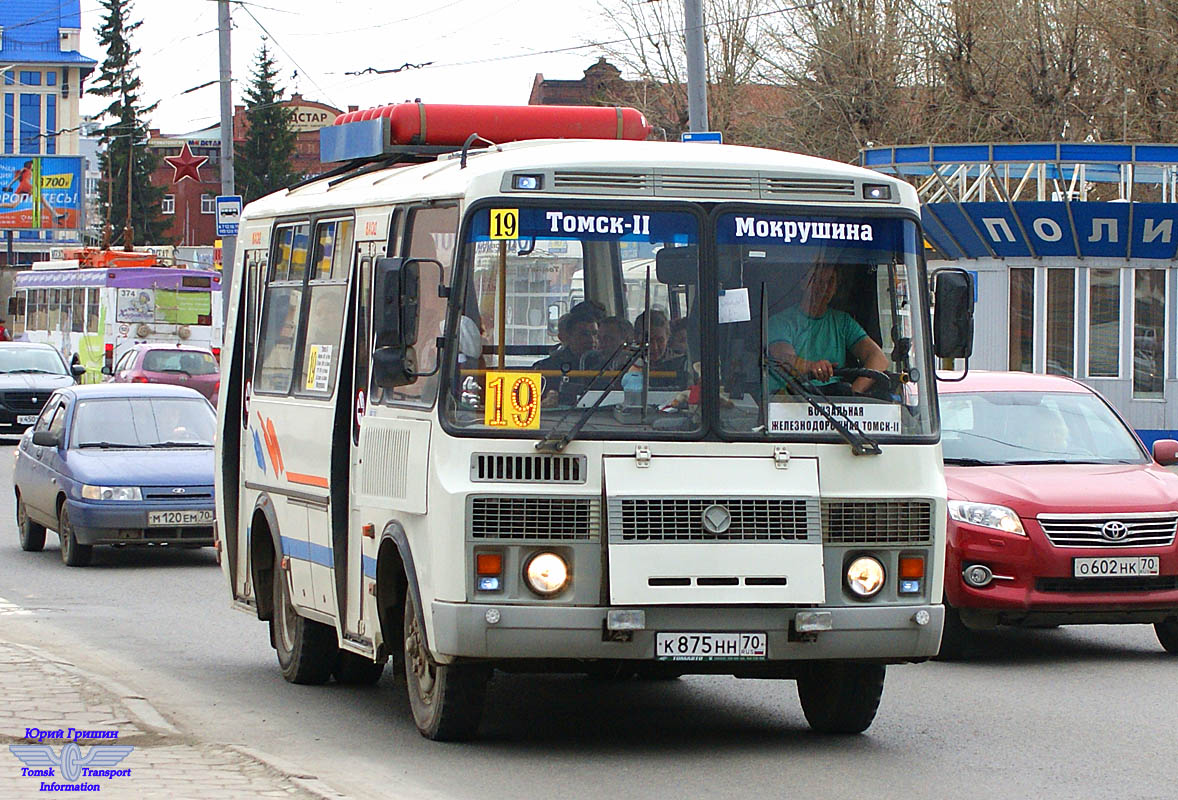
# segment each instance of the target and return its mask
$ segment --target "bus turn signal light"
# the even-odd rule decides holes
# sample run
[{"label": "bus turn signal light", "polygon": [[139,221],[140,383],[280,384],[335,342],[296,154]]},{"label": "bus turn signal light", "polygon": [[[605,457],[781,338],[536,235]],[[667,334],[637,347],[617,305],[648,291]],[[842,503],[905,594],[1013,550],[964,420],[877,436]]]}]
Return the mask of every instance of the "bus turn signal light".
[{"label": "bus turn signal light", "polygon": [[498,553],[480,553],[476,555],[476,571],[478,576],[499,576],[502,571],[502,556]]},{"label": "bus turn signal light", "polygon": [[924,557],[901,557],[899,561],[900,578],[909,580],[920,579],[924,577]]}]

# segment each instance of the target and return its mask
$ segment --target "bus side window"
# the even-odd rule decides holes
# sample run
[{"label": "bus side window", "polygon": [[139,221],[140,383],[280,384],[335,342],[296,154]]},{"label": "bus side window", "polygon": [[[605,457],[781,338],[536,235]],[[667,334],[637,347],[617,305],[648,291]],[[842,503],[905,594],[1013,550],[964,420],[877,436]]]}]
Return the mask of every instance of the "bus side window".
[{"label": "bus side window", "polygon": [[100,313],[99,304],[99,294],[100,290],[96,288],[88,288],[85,290],[87,299],[86,304],[87,309],[86,324],[85,328],[87,332],[94,333],[105,333],[99,330]]},{"label": "bus side window", "polygon": [[[442,282],[449,286],[455,254],[458,222],[458,206],[452,205],[411,209],[407,222],[407,232],[402,256],[408,259],[418,258],[438,260],[443,266]],[[440,354],[435,347],[435,340],[443,335],[447,309],[447,299],[438,297],[436,288],[439,277],[436,265],[427,262],[420,267],[420,293],[416,352],[418,373],[435,372]],[[383,401],[428,406],[433,404],[436,393],[438,374],[418,378],[412,383],[383,394]]]},{"label": "bus side window", "polygon": [[265,288],[256,367],[254,377],[254,391],[267,394],[287,394],[291,388],[307,258],[307,246],[309,239],[309,223],[279,226],[274,235],[274,251],[269,278]]},{"label": "bus side window", "polygon": [[21,334],[25,331],[27,319],[26,315],[27,311],[27,306],[28,290],[21,290],[12,298],[13,302],[14,308],[11,314],[12,322],[12,329],[11,331],[14,336]]},{"label": "bus side window", "polygon": [[86,295],[87,289],[83,288],[73,288],[72,293],[71,328],[72,332],[84,332],[85,313],[86,303]]},{"label": "bus side window", "polygon": [[[298,351],[301,355],[302,363],[295,389],[296,394],[306,393],[329,396],[333,392],[339,365],[341,347],[340,340],[346,306],[347,271],[344,266],[348,259],[339,257],[339,253],[351,254],[353,222],[350,218],[320,222],[316,223],[316,241],[313,265],[308,284],[307,320],[302,327],[302,341]],[[333,263],[339,263],[338,271],[333,271]]]}]

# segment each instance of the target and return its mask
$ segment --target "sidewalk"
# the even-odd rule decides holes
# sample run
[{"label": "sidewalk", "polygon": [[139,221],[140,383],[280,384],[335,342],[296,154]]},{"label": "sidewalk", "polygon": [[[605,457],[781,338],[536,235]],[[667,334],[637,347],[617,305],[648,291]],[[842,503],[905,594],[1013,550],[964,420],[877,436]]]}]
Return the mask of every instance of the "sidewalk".
[{"label": "sidewalk", "polygon": [[[176,729],[145,699],[126,687],[32,646],[7,642],[0,634],[0,798],[95,795],[104,798],[320,798],[343,798],[317,779],[270,758],[238,747],[203,742]],[[42,761],[35,774],[9,748],[14,745],[35,747],[21,753]],[[101,767],[88,760],[102,747],[120,747],[125,749],[98,754],[108,756]],[[104,778],[85,771],[98,768],[113,775]],[[82,789],[58,788],[70,784],[86,784]],[[77,738],[78,730],[92,735]]]}]

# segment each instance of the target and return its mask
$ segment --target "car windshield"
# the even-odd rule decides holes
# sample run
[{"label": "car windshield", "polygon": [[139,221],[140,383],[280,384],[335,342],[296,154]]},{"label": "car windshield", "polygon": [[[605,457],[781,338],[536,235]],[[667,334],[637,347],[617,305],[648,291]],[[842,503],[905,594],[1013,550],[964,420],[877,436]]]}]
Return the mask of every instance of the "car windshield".
[{"label": "car windshield", "polygon": [[191,376],[215,374],[218,370],[218,364],[211,353],[183,350],[150,350],[144,354],[142,365],[143,371],[158,372],[182,372]]},{"label": "car windshield", "polygon": [[722,428],[731,435],[766,437],[778,440],[835,436],[837,428],[824,409],[845,428],[881,441],[889,437],[935,433],[925,333],[921,324],[924,296],[917,226],[910,220],[842,214],[834,218],[781,213],[781,209],[752,208],[717,215],[715,232],[719,295],[717,342],[719,358],[719,417]]},{"label": "car windshield", "polygon": [[1135,437],[1098,396],[1085,392],[1062,392],[1056,393],[987,391],[942,393],[939,400],[945,463],[969,465],[1059,463],[1143,463],[1146,459]]},{"label": "car windshield", "polygon": [[104,398],[79,401],[75,411],[71,441],[74,448],[118,448],[213,447],[216,414],[205,400],[196,398],[150,397],[131,398]]},{"label": "car windshield", "polygon": [[[584,435],[629,437],[658,430],[667,436],[691,436],[701,429],[697,383],[701,318],[697,307],[699,218],[690,212],[631,205],[603,208],[568,205],[520,206],[509,208],[486,208],[473,212],[464,251],[465,265],[456,358],[449,381],[448,418],[457,427],[493,432],[557,435],[576,427]],[[423,318],[421,340],[436,335]]]},{"label": "car windshield", "polygon": [[55,351],[36,347],[6,347],[0,349],[0,374],[7,373],[44,373],[67,376],[68,372],[63,361]]}]

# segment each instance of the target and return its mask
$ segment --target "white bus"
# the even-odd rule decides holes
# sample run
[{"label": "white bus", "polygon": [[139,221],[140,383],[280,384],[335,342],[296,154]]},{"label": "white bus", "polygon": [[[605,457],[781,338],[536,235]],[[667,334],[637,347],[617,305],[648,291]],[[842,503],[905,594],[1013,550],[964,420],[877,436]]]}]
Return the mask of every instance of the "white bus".
[{"label": "white bus", "polygon": [[219,353],[222,333],[220,273],[210,270],[184,269],[160,265],[151,254],[126,253],[127,266],[120,263],[121,254],[112,252],[101,267],[75,259],[40,262],[16,276],[9,312],[12,317],[11,329],[14,338],[53,345],[69,363],[75,356],[86,369],[82,382],[101,382],[103,367],[110,368],[130,346],[142,342],[174,342],[209,348]]},{"label": "white bus", "polygon": [[[413,719],[427,738],[460,739],[474,735],[495,668],[663,677],[704,673],[795,680],[806,717],[817,731],[861,732],[875,717],[886,665],[925,660],[939,651],[946,505],[933,377],[934,350],[917,199],[911,186],[863,169],[773,150],[643,141],[550,140],[517,142],[439,155],[414,165],[372,162],[255,201],[244,210],[222,362],[217,488],[219,545],[235,606],[268,622],[282,674],[294,683],[375,682],[389,656],[405,672]],[[549,368],[557,342],[513,344],[509,333],[537,298],[569,298],[575,275],[592,319],[630,315],[624,257],[637,243],[654,255],[641,297],[680,297],[688,327],[687,354],[658,353],[656,330],[604,356],[600,371]],[[797,304],[810,266],[832,264],[840,279],[830,303],[882,346],[888,368],[839,373],[847,381],[868,377],[869,390],[848,397],[791,372],[767,354],[782,313]],[[958,274],[937,287],[939,356],[967,356],[966,294]]]}]

